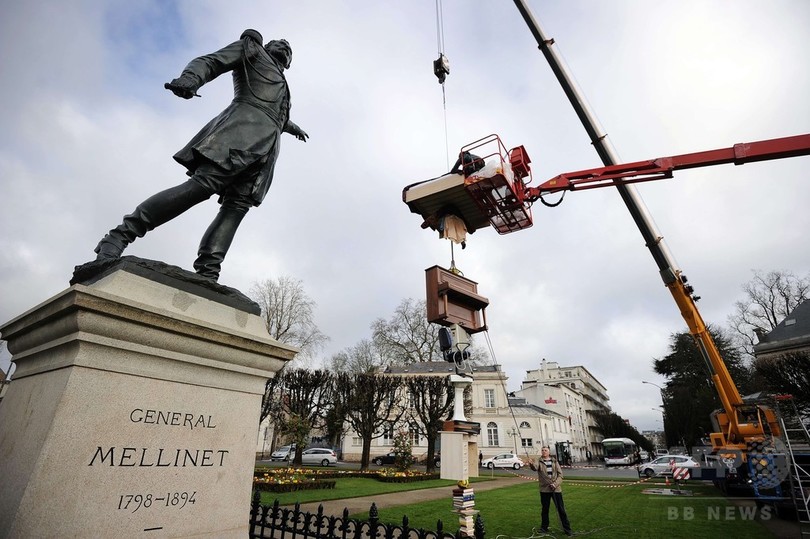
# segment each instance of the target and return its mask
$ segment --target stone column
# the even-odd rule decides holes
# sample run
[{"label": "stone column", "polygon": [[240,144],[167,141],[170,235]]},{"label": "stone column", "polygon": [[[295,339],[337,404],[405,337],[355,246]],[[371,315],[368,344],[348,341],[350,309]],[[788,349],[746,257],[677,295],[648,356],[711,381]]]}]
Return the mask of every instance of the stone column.
[{"label": "stone column", "polygon": [[76,284],[0,327],[17,368],[0,411],[0,538],[47,537],[179,537],[242,538],[246,536],[259,413],[266,380],[295,355],[296,350],[270,339],[261,318],[208,292],[200,293],[169,278],[151,279],[147,272],[124,270],[115,270],[89,285]]},{"label": "stone column", "polygon": [[464,400],[463,395],[466,387],[470,386],[473,381],[471,377],[454,374],[449,376],[454,393],[454,413],[451,419],[444,422],[443,429],[440,434],[442,453],[440,475],[441,479],[467,480],[471,477],[478,477],[478,471],[477,464],[473,467],[471,463],[477,463],[478,448],[478,434],[480,430],[480,423],[468,422],[464,412]]}]

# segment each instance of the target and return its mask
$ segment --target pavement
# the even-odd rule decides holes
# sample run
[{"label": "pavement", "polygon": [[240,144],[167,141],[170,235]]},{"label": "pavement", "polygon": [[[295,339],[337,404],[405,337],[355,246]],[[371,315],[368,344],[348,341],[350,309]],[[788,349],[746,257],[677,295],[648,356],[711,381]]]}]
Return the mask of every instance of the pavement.
[{"label": "pavement", "polygon": [[[350,515],[369,511],[373,502],[379,509],[388,508],[444,498],[451,502],[453,485],[435,488],[414,490],[385,494],[379,494],[363,497],[323,501],[301,504],[301,510],[313,513],[317,512],[319,506],[323,506],[324,515],[342,516],[344,509],[348,509]],[[471,485],[476,493],[525,483],[527,478],[513,476],[497,478],[492,480],[473,483]]]}]

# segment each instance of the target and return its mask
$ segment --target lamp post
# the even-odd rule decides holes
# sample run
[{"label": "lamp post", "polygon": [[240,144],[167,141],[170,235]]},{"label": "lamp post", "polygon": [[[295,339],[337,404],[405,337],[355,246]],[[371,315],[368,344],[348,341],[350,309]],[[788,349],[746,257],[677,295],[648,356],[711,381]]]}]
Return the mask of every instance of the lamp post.
[{"label": "lamp post", "polygon": [[641,383],[654,386],[658,388],[661,398],[662,404],[659,410],[654,408],[652,410],[659,411],[662,415],[662,429],[666,432],[665,425],[665,405],[663,389],[660,385],[647,381],[642,380]]},{"label": "lamp post", "polygon": [[516,442],[516,437],[518,433],[516,429],[512,426],[507,432],[513,439],[514,450],[515,450],[514,454],[516,455],[518,454]]}]

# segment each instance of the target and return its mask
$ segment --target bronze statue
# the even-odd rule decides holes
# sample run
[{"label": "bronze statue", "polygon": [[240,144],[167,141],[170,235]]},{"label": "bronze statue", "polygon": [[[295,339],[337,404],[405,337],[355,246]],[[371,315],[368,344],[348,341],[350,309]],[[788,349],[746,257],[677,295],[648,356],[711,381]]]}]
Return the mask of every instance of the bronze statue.
[{"label": "bronze statue", "polygon": [[118,259],[126,246],[156,227],[172,219],[215,194],[219,195],[220,210],[202,237],[194,267],[199,275],[214,281],[218,279],[222,263],[240,223],[251,206],[258,206],[264,198],[271,184],[282,131],[290,134],[305,142],[309,135],[289,119],[290,94],[283,71],[291,66],[292,49],[286,40],[273,40],[263,46],[261,33],[249,29],[242,34],[239,40],[211,54],[194,59],[185,68],[180,76],[164,86],[180,98],[191,99],[202,85],[229,71],[233,74],[234,98],[230,105],[209,123],[182,149],[173,158],[186,167],[190,179],[179,185],[157,193],[140,204],[103,238],[95,249],[97,260]]}]

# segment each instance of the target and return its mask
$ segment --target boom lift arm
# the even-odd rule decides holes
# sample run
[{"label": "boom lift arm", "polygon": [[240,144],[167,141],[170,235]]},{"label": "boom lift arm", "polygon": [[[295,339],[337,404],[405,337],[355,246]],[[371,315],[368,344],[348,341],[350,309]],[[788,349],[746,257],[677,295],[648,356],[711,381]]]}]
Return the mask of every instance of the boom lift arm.
[{"label": "boom lift arm", "polygon": [[[810,134],[768,140],[736,144],[732,147],[609,166],[561,174],[536,187],[517,187],[516,192],[521,192],[525,203],[534,202],[544,194],[612,186],[621,187],[633,183],[672,178],[675,170],[694,168],[732,163],[740,165],[745,163],[806,155],[810,155]],[[718,351],[695,304],[698,298],[680,270],[671,270],[662,272],[665,284],[671,293],[712,374],[712,378],[725,412],[715,418],[719,432],[711,435],[714,450],[744,449],[746,440],[764,436],[766,432],[765,425],[776,435],[779,431],[776,416],[769,409],[759,409],[745,404]]]},{"label": "boom lift arm", "polygon": [[535,201],[543,194],[569,190],[573,191],[672,178],[674,171],[679,170],[732,163],[738,165],[754,162],[800,156],[810,154],[810,134],[800,135],[754,142],[736,144],[732,147],[609,166],[561,174],[536,187],[526,187],[525,199],[531,202]]}]

